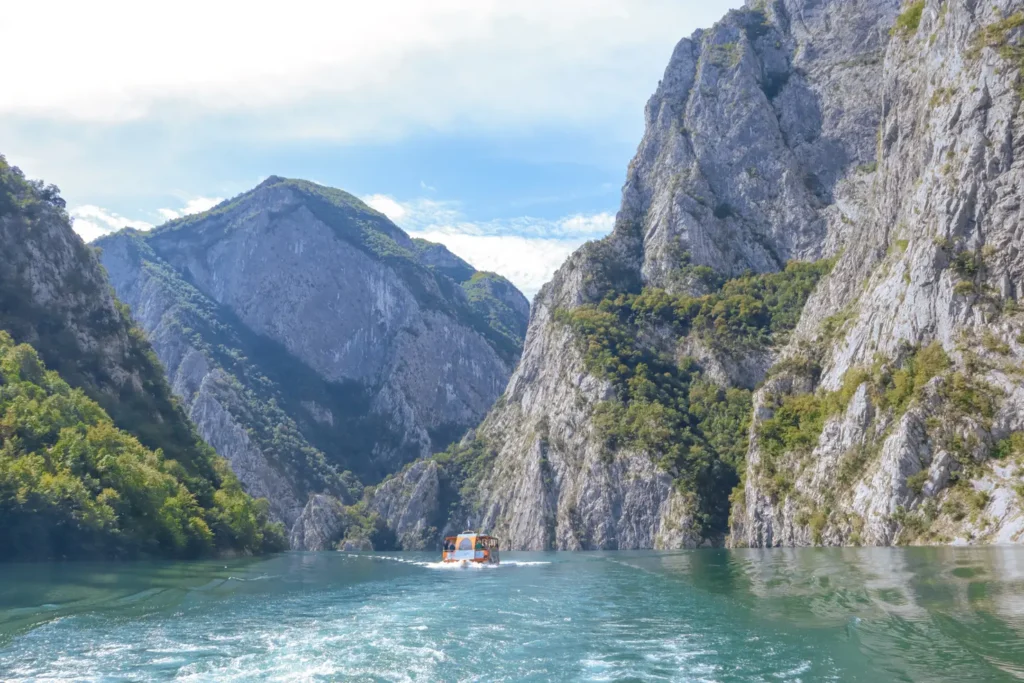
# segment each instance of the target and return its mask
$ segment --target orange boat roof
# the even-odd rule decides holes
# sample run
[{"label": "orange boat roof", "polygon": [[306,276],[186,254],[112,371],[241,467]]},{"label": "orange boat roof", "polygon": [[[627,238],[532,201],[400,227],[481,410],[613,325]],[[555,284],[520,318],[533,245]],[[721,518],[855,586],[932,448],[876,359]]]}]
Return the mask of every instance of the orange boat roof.
[{"label": "orange boat roof", "polygon": [[456,535],[446,536],[444,540],[453,540],[461,538],[471,538],[488,539],[497,541],[497,538],[488,534],[472,532],[465,532]]}]

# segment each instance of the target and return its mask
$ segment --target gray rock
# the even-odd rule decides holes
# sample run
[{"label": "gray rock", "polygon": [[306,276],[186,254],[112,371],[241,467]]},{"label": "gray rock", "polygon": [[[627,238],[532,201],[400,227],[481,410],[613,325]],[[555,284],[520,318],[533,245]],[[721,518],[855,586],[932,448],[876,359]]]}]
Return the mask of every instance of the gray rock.
[{"label": "gray rock", "polygon": [[[818,392],[837,390],[851,370],[872,368],[880,360],[899,364],[916,349],[937,342],[949,356],[951,366],[920,391],[903,416],[859,393],[844,418],[831,420],[809,458],[793,458],[786,470],[796,489],[782,500],[771,497],[757,473],[761,456],[755,424],[749,453],[745,503],[733,509],[732,541],[738,545],[875,544],[930,542],[1021,542],[1024,517],[1020,497],[1012,494],[1017,465],[990,461],[996,443],[1024,427],[1021,408],[1024,318],[1017,311],[1024,265],[1021,253],[1021,168],[1013,141],[1021,138],[1019,67],[1000,56],[999,45],[1021,42],[1021,30],[999,22],[1024,12],[1024,2],[947,3],[927,1],[916,31],[897,31],[888,46],[872,103],[880,110],[877,168],[867,185],[849,194],[841,208],[852,220],[846,251],[808,304],[786,356],[796,356],[814,348],[824,367]],[[854,446],[867,448],[861,467],[839,480],[836,465],[855,456]],[[807,511],[820,511],[818,539],[807,531]],[[776,388],[765,386],[756,402]],[[755,417],[755,423],[770,416],[768,411]]]},{"label": "gray rock", "polygon": [[406,550],[438,549],[442,536],[442,527],[447,509],[442,505],[442,475],[436,461],[422,460],[414,463],[378,486],[369,498],[369,509],[382,517],[386,524],[396,535],[399,546]]},{"label": "gray rock", "polygon": [[336,499],[326,495],[312,495],[290,531],[289,539],[290,547],[294,550],[319,551],[331,549],[344,532],[346,519],[343,506]]},{"label": "gray rock", "polygon": [[501,393],[519,353],[530,305],[503,277],[479,273],[439,245],[411,239],[386,218],[350,195],[309,183],[272,177],[255,189],[208,212],[175,221],[146,234],[125,231],[97,242],[118,296],[129,303],[171,376],[174,390],[201,431],[230,462],[246,490],[268,496],[274,516],[292,527],[310,494],[327,493],[348,504],[359,495],[357,478],[373,483],[409,461],[441,450],[479,421]]}]

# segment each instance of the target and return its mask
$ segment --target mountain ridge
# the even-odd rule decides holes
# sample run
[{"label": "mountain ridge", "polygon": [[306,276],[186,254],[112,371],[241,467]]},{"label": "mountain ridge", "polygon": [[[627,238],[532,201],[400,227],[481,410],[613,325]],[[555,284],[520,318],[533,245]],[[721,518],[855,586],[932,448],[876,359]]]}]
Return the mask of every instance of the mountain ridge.
[{"label": "mountain ridge", "polygon": [[360,481],[375,482],[410,460],[444,448],[478,420],[500,393],[520,346],[530,305],[505,278],[478,272],[442,246],[416,240],[352,195],[309,182],[272,176],[254,188],[203,213],[175,220],[148,233],[126,231],[96,241],[119,295],[131,304],[201,431],[230,460],[248,489],[263,492],[271,499],[275,516],[293,525],[311,495],[326,493],[353,504],[362,494]]}]

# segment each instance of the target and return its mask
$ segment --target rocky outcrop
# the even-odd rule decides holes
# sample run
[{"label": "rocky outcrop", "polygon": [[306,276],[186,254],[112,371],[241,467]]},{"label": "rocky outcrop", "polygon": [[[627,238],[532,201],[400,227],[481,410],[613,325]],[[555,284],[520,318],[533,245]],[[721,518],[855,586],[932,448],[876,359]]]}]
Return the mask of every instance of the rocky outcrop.
[{"label": "rocky outcrop", "polygon": [[441,246],[413,239],[353,196],[315,184],[272,177],[253,190],[206,213],[175,221],[147,234],[125,231],[99,241],[103,261],[120,296],[131,306],[172,378],[174,389],[201,430],[230,461],[247,490],[267,494],[277,518],[294,524],[311,493],[327,493],[348,504],[362,495],[358,479],[373,483],[413,459],[441,450],[481,419],[503,388],[519,353],[529,307],[524,297],[502,277],[480,273]]},{"label": "rocky outcrop", "polygon": [[[983,3],[926,1],[909,5],[895,28],[873,102],[881,109],[877,165],[860,199],[849,205],[854,237],[833,272],[810,301],[787,355],[793,367],[814,367],[813,373],[784,372],[758,393],[744,498],[734,509],[733,543],[746,545],[873,544],[928,542],[1020,542],[1024,525],[1019,480],[1024,421],[1021,365],[1024,322],[1018,304],[1024,260],[1021,255],[1021,61],[1024,2]],[[782,448],[764,434],[796,400],[806,403],[833,401],[817,438],[805,449]]]},{"label": "rocky outcrop", "polygon": [[899,0],[861,0],[850,2],[788,0],[748,3],[745,9],[732,12],[711,30],[699,31],[676,47],[664,77],[646,109],[647,129],[628,172],[618,232],[629,222],[642,240],[641,274],[644,284],[673,288],[692,284],[678,277],[682,251],[687,253],[694,264],[709,266],[723,276],[736,276],[749,269],[760,272],[779,270],[791,259],[814,260],[840,247],[849,231],[838,208],[856,188],[856,167],[872,162],[881,107],[875,94],[888,34]]},{"label": "rocky outcrop", "polygon": [[448,510],[444,504],[445,493],[441,482],[446,476],[434,460],[421,460],[409,466],[377,487],[369,498],[368,509],[380,516],[389,529],[394,531],[399,547],[408,550],[436,549],[447,530],[443,528]]},{"label": "rocky outcrop", "polygon": [[674,489],[671,475],[659,469],[647,453],[618,452],[610,458],[606,446],[596,434],[593,419],[595,405],[613,395],[610,384],[587,374],[575,342],[566,327],[553,324],[541,334],[531,329],[523,362],[513,378],[503,402],[479,428],[475,437],[496,450],[492,465],[474,490],[466,491],[470,501],[466,527],[490,529],[513,549],[624,549],[694,547],[702,541],[690,531],[689,508]]},{"label": "rocky outcrop", "polygon": [[328,495],[316,494],[311,497],[292,527],[289,537],[290,546],[293,550],[320,551],[332,549],[345,531],[345,515],[343,506],[338,500]]}]

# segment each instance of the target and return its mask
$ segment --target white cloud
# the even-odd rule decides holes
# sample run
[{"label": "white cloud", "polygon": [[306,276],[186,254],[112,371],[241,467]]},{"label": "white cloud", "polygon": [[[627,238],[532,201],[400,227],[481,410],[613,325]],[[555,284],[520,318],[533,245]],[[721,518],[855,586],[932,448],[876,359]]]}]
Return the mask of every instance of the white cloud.
[{"label": "white cloud", "polygon": [[[292,0],[285,11],[272,11],[241,1],[178,0],[173,7],[131,0],[60,1],[8,3],[0,35],[8,52],[22,56],[18,69],[5,71],[0,115],[109,122],[161,117],[188,122],[212,113],[230,118],[237,133],[255,127],[262,135],[360,140],[400,135],[418,127],[458,130],[471,126],[503,130],[514,124],[575,123],[638,115],[636,104],[649,94],[675,42],[696,28],[709,25],[741,0],[503,0],[378,0],[368,3]],[[61,74],[60,88],[52,86],[54,73]]]},{"label": "white cloud", "polygon": [[567,218],[560,222],[560,226],[564,232],[572,234],[596,234],[594,233],[606,234],[610,232],[614,225],[615,216],[607,212],[588,216],[578,215]]},{"label": "white cloud", "polygon": [[384,214],[390,219],[396,223],[403,219],[406,214],[406,210],[394,199],[386,195],[376,194],[364,198],[364,201],[372,208]]},{"label": "white cloud", "polygon": [[555,272],[565,261],[585,240],[572,240],[550,239],[512,235],[479,235],[440,231],[412,231],[412,236],[443,244],[454,253],[473,265],[475,269],[495,272],[509,279],[531,300],[543,285],[551,279]]},{"label": "white cloud", "polygon": [[73,228],[87,243],[102,236],[126,227],[133,227],[140,230],[150,230],[154,225],[144,221],[134,221],[94,205],[83,205],[70,210],[69,213],[73,220]]},{"label": "white cloud", "polygon": [[198,197],[193,199],[188,200],[183,208],[179,209],[160,208],[156,211],[166,220],[172,220],[184,216],[206,211],[223,201],[223,198]]},{"label": "white cloud", "polygon": [[497,272],[510,280],[531,299],[543,284],[547,282],[570,254],[586,241],[603,237],[612,231],[614,216],[609,213],[570,216],[559,220],[549,220],[527,217],[490,221],[470,221],[465,218],[458,203],[421,198],[403,203],[389,196],[378,194],[363,198],[369,205],[385,214],[413,236],[442,244],[478,269]]},{"label": "white cloud", "polygon": [[[145,231],[151,230],[155,226],[149,221],[130,219],[96,205],[82,205],[69,209],[69,214],[73,220],[73,228],[86,242],[90,242],[102,236],[127,227]],[[208,210],[224,199],[220,198],[196,197],[185,202],[184,206],[178,209],[160,208],[155,211],[165,221]]]}]

